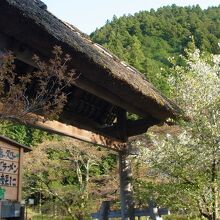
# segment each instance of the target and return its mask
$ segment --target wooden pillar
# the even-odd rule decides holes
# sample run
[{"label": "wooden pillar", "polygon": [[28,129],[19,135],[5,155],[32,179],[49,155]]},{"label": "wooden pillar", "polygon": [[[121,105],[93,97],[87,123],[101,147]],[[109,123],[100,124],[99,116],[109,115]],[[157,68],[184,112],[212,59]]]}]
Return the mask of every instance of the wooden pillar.
[{"label": "wooden pillar", "polygon": [[25,207],[23,206],[22,205],[20,211],[21,211],[19,220],[25,220]]},{"label": "wooden pillar", "polygon": [[[131,165],[129,157],[127,150],[126,150],[119,152],[119,166],[120,186],[121,207],[121,214],[122,220],[126,220],[131,219],[129,220],[134,220],[133,213],[134,204],[133,203],[133,190],[131,181],[132,177]],[[126,114],[126,110],[122,109],[118,109],[117,116],[117,123],[118,133],[120,137],[120,138],[126,142],[128,138],[126,130],[127,130],[127,123],[126,125],[127,119]]]},{"label": "wooden pillar", "polygon": [[102,204],[100,210],[99,216],[99,220],[108,220],[108,216],[110,208],[110,201],[106,201],[102,202]]},{"label": "wooden pillar", "polygon": [[134,211],[133,193],[133,189],[131,181],[132,177],[131,167],[131,163],[129,157],[129,155],[125,152],[120,152],[119,155],[119,163],[120,183],[120,187],[121,207],[121,212],[122,220],[129,220],[127,219],[133,220],[135,219],[133,209]]}]

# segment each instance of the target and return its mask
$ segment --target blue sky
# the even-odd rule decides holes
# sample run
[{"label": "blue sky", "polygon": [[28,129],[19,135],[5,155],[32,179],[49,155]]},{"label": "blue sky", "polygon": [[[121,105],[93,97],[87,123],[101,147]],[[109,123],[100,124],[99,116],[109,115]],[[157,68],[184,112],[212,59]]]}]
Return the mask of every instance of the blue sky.
[{"label": "blue sky", "polygon": [[216,6],[220,5],[220,0],[174,0],[176,1],[168,0],[42,0],[48,5],[48,10],[60,18],[74,25],[82,31],[88,34],[95,30],[98,26],[99,27],[103,26],[108,18],[110,21],[113,15],[120,16],[127,13],[133,14],[141,10],[149,10],[152,8],[156,9],[163,6],[175,4],[179,6],[195,5],[198,4],[203,8],[206,8],[210,6]]}]

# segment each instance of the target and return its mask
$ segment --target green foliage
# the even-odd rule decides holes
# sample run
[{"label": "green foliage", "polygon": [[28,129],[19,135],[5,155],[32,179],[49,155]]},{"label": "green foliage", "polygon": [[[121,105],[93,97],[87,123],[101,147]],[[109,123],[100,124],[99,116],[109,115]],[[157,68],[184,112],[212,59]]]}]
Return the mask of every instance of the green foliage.
[{"label": "green foliage", "polygon": [[56,217],[52,216],[40,215],[34,215],[33,218],[33,220],[52,220],[56,219],[61,220],[71,220],[71,218],[69,217],[60,217],[62,216]]},{"label": "green foliage", "polygon": [[168,59],[170,57],[178,58],[179,54],[184,54],[184,48],[188,47],[191,41],[191,36],[194,36],[195,43],[196,47],[203,51],[214,54],[220,52],[218,45],[220,37],[220,7],[213,7],[203,10],[198,6],[188,7],[178,7],[175,5],[160,8],[156,11],[142,11],[133,15],[125,15],[119,18],[114,17],[111,22],[107,21],[106,25],[92,33],[91,36],[92,40],[102,45],[117,55],[123,60],[129,63],[145,74],[152,83],[166,94],[169,95],[169,85],[167,82],[167,78],[169,74],[166,74],[160,69],[165,69],[167,73],[170,66]]},{"label": "green foliage", "polygon": [[[220,91],[220,79],[219,75],[220,67],[220,55],[212,55],[208,56],[197,49],[193,52],[187,51],[187,57],[184,61],[187,65],[183,66],[174,65],[173,71],[177,74],[168,81],[172,84],[173,96],[180,107],[182,107],[190,120],[188,121],[180,121],[179,126],[176,133],[159,137],[152,134],[152,139],[155,145],[154,150],[145,149],[143,154],[150,167],[151,177],[153,177],[154,182],[147,181],[143,191],[147,195],[151,195],[161,203],[166,204],[176,210],[187,213],[198,214],[206,219],[215,220],[219,218],[220,199],[219,192],[220,186],[219,182],[220,176],[220,153],[219,149],[220,145],[219,139],[220,121],[220,101],[219,97]],[[155,184],[156,177],[157,183]]]},{"label": "green foliage", "polygon": [[106,174],[106,173],[111,172],[112,169],[116,167],[115,166],[117,162],[117,158],[116,154],[109,154],[107,155],[106,155],[101,158],[102,160],[102,161],[98,168],[100,176],[101,175]]},{"label": "green foliage", "polygon": [[1,121],[0,126],[0,134],[7,137],[12,139],[18,142],[27,146],[36,146],[36,145],[41,143],[45,140],[59,139],[59,136],[55,135],[51,135],[44,131],[28,127],[25,125],[18,124],[7,121]]},{"label": "green foliage", "polygon": [[115,162],[115,157],[112,155],[107,156],[106,151],[98,149],[94,146],[89,145],[86,143],[74,140],[64,139],[61,141],[56,141],[44,143],[35,148],[26,158],[24,165],[25,172],[24,173],[24,187],[25,197],[27,198],[31,197],[36,199],[37,203],[40,203],[39,199],[39,194],[41,195],[43,206],[50,210],[54,209],[51,204],[55,203],[58,208],[58,212],[71,217],[71,219],[87,219],[92,210],[95,212],[99,203],[101,198],[99,195],[105,193],[106,188],[103,190],[99,184],[104,184],[103,179],[100,180],[100,175],[106,175],[112,167],[112,163]]}]

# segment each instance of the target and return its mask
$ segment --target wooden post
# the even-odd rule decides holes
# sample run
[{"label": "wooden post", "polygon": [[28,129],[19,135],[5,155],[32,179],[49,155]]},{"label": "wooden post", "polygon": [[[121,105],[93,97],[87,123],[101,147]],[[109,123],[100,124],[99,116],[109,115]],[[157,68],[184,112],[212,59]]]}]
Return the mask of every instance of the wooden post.
[{"label": "wooden post", "polygon": [[160,217],[158,208],[156,204],[152,201],[149,202],[150,217],[151,220],[163,220],[162,217]]},{"label": "wooden post", "polygon": [[22,205],[20,211],[21,211],[19,220],[25,220],[25,207],[23,206]]},{"label": "wooden post", "polygon": [[134,211],[133,196],[133,190],[131,181],[132,175],[131,168],[131,164],[129,159],[129,155],[125,152],[120,152],[119,155],[119,163],[120,183],[120,187],[121,207],[121,219],[124,220],[128,220],[128,219],[132,220],[136,219],[134,217],[133,209]]},{"label": "wooden post", "polygon": [[100,210],[99,216],[99,220],[108,220],[108,216],[110,208],[110,201],[106,201],[102,202],[102,204]]},{"label": "wooden post", "polygon": [[20,156],[19,161],[19,167],[18,182],[18,190],[17,201],[20,202],[21,202],[22,196],[22,177],[23,167],[23,163],[24,149],[22,148],[20,148],[19,151]]},{"label": "wooden post", "polygon": [[[126,220],[128,219],[133,220],[135,219],[133,213],[134,206],[133,203],[133,197],[131,180],[132,176],[131,165],[129,158],[129,156],[126,150],[119,152],[119,167],[120,183],[120,187],[121,207],[121,214],[122,220]],[[126,110],[122,109],[118,109],[117,116],[117,126],[119,135],[122,140],[127,141],[127,138],[128,140],[126,129],[127,131],[127,126],[126,122],[127,122]]]}]

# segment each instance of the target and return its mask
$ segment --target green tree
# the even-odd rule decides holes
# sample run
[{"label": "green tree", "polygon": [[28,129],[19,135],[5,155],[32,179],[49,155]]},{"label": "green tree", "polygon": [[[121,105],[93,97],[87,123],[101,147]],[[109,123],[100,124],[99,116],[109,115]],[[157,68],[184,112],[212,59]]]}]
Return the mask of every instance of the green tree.
[{"label": "green tree", "polygon": [[161,72],[161,68],[168,71],[170,67],[168,60],[169,57],[173,57],[178,58],[179,54],[184,54],[184,50],[191,41],[191,36],[194,36],[195,45],[202,51],[210,53],[219,53],[220,51],[218,44],[220,37],[220,7],[211,7],[206,10],[202,10],[199,6],[187,7],[179,7],[175,5],[159,8],[158,10],[142,11],[133,15],[125,15],[119,18],[115,17],[104,26],[92,33],[91,36],[92,40],[104,46],[117,55],[123,60],[136,67],[139,71],[143,72],[150,81],[167,95],[169,95],[167,80],[170,74],[163,75]]},{"label": "green tree", "polygon": [[[110,168],[115,162],[108,156],[106,151],[97,149],[97,148],[86,143],[70,139],[65,139],[61,141],[45,142],[33,150],[30,154],[26,155],[24,166],[24,190],[26,198],[30,197],[34,197],[38,198],[40,193],[42,199],[41,203],[46,204],[44,205],[55,203],[57,207],[60,207],[61,211],[58,213],[64,213],[74,219],[82,220],[83,219],[88,219],[91,212],[96,212],[98,208],[101,199],[100,195],[105,194],[107,188],[105,179],[108,176],[106,170],[109,172]],[[114,191],[117,186],[114,187],[112,175],[109,179],[108,184],[110,184],[110,188]],[[105,176],[99,177],[104,174]]]},{"label": "green tree", "polygon": [[170,79],[173,91],[172,95],[180,106],[184,109],[189,121],[180,121],[179,126],[173,134],[168,134],[159,138],[153,135],[154,145],[154,149],[145,149],[144,160],[149,163],[151,175],[157,178],[156,187],[148,183],[145,191],[151,191],[152,195],[158,199],[176,209],[185,209],[192,213],[198,213],[205,218],[209,220],[218,220],[220,212],[219,196],[220,184],[220,141],[219,137],[220,123],[220,80],[219,76],[220,70],[220,55],[214,55],[208,56],[201,53],[198,49],[192,53],[188,51],[188,56],[185,60],[186,65],[184,67],[176,66],[173,69],[175,76]]},{"label": "green tree", "polygon": [[145,60],[145,57],[141,47],[141,43],[140,42],[136,36],[133,36],[130,41],[128,51],[128,61],[131,65],[135,67],[141,71],[145,71],[142,68],[142,66]]},{"label": "green tree", "polygon": [[53,135],[49,134],[48,133],[41,130],[28,127],[26,125],[18,124],[12,122],[6,121],[2,121],[0,124],[0,134],[16,141],[27,146],[31,146],[34,147],[46,140],[53,140],[61,138],[57,135]]}]

